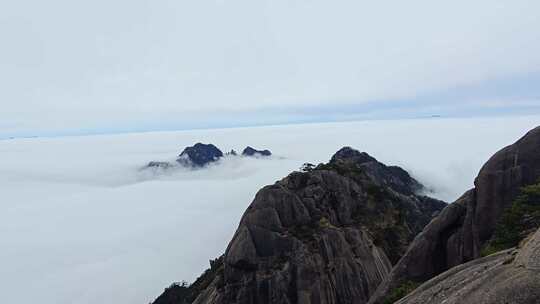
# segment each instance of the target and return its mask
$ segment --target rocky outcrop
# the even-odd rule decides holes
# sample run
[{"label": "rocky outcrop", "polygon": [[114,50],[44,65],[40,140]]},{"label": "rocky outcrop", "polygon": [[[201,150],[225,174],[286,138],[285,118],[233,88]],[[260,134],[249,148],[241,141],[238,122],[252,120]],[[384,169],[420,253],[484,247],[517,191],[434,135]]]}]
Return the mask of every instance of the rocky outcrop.
[{"label": "rocky outcrop", "polygon": [[525,244],[522,248],[503,251],[453,268],[424,283],[413,292],[401,300],[396,304],[429,304],[434,303],[457,304],[535,304],[540,303],[540,229]]},{"label": "rocky outcrop", "polygon": [[[368,155],[346,147],[333,156],[329,164],[322,164],[305,172],[295,172],[273,185],[267,186],[260,190],[244,214],[237,230],[224,255],[222,269],[216,273],[208,287],[198,293],[195,303],[199,304],[312,303],[366,303],[377,287],[388,274],[392,266],[405,252],[408,245],[415,236],[447,204],[415,193],[422,186],[400,168],[387,166]],[[170,293],[160,299],[177,299],[163,304],[182,303],[175,295]]]},{"label": "rocky outcrop", "polygon": [[257,150],[249,146],[245,148],[242,153],[242,156],[270,156],[273,154],[268,150]]},{"label": "rocky outcrop", "polygon": [[236,156],[238,155],[236,151],[234,149],[230,150],[230,151],[226,153],[226,155],[231,156]]},{"label": "rocky outcrop", "polygon": [[164,169],[167,169],[173,167],[173,164],[169,163],[170,162],[156,161],[152,161],[147,164],[146,168]]},{"label": "rocky outcrop", "polygon": [[481,249],[492,237],[496,224],[504,209],[510,206],[522,187],[537,182],[540,177],[540,126],[529,132],[514,144],[504,148],[491,157],[480,171],[478,176],[475,180],[475,187],[467,192],[454,203],[445,208],[416,238],[406,253],[394,268],[389,276],[369,302],[373,304],[385,303],[386,296],[407,282],[423,282],[453,267],[475,259],[479,258]]},{"label": "rocky outcrop", "polygon": [[379,186],[389,187],[401,193],[409,195],[415,194],[423,188],[421,184],[409,175],[408,172],[397,166],[388,166],[378,161],[365,152],[360,152],[350,147],[344,147],[334,154],[331,159],[329,165],[331,166],[336,164],[346,168],[357,165],[361,166],[372,182]]},{"label": "rocky outcrop", "polygon": [[185,148],[182,153],[178,156],[177,162],[185,166],[202,167],[223,157],[222,151],[212,144],[206,144],[198,143],[193,146]]}]

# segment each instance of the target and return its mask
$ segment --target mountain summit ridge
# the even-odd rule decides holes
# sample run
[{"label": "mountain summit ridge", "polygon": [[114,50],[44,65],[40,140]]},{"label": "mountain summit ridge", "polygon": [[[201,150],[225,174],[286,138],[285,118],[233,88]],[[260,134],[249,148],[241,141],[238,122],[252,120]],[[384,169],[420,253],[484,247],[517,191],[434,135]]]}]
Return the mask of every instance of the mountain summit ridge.
[{"label": "mountain summit ridge", "polygon": [[[387,166],[367,154],[348,148],[336,152],[328,164],[321,164],[305,172],[294,172],[275,184],[264,187],[259,191],[244,214],[233,238],[227,247],[220,266],[210,270],[214,277],[211,281],[206,275],[193,285],[199,290],[191,294],[189,301],[200,304],[237,303],[247,304],[264,303],[327,303],[331,299],[344,303],[366,303],[379,284],[388,274],[393,265],[405,252],[410,241],[447,204],[415,193],[423,186],[403,170]],[[181,303],[167,300],[186,289],[178,287],[170,289],[156,300],[154,304]]]}]

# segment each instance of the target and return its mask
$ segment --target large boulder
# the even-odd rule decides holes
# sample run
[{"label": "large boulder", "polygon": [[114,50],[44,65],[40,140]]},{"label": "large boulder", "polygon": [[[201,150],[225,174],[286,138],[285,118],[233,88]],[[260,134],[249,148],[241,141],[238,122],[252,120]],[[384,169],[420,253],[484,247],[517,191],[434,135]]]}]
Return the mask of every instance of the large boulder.
[{"label": "large boulder", "polygon": [[529,132],[515,143],[502,149],[492,156],[481,169],[475,181],[475,187],[467,192],[455,202],[446,207],[416,238],[406,253],[393,269],[390,275],[371,298],[370,303],[375,304],[385,303],[388,295],[408,282],[421,283],[455,266],[462,264],[480,257],[482,249],[493,235],[497,222],[506,208],[510,206],[522,187],[535,183],[540,177],[540,126]]},{"label": "large boulder", "polygon": [[540,229],[525,244],[522,248],[506,250],[453,268],[439,275],[423,284],[410,294],[395,304],[427,304],[434,303],[457,304],[535,304],[540,303]]},{"label": "large boulder", "polygon": [[[393,264],[404,254],[408,245],[414,237],[446,204],[440,201],[414,194],[422,186],[403,170],[381,164],[372,157],[361,159],[355,157],[361,152],[340,150],[328,164],[322,164],[306,172],[295,172],[273,185],[267,186],[260,190],[244,214],[238,228],[225,253],[222,264],[208,287],[198,293],[195,303],[199,304],[312,303],[344,303],[359,304],[366,303],[377,287],[389,273]],[[178,302],[159,302],[164,304],[183,303]],[[176,298],[168,294],[166,298]]]},{"label": "large boulder", "polygon": [[182,152],[177,159],[177,162],[183,165],[187,166],[198,167],[202,167],[212,162],[219,160],[223,155],[222,151],[212,144],[206,144],[198,143],[193,146],[185,148]]}]

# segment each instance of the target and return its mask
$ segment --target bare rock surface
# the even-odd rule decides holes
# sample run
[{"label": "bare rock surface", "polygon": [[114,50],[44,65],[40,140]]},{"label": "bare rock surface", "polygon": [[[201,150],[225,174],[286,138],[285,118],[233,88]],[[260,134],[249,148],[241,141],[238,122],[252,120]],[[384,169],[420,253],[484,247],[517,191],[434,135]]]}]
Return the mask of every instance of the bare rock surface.
[{"label": "bare rock surface", "polygon": [[[427,303],[467,304],[510,303],[525,304],[540,303],[540,230],[519,247],[481,258],[481,250],[491,239],[501,215],[513,203],[523,186],[537,183],[540,177],[540,127],[532,130],[516,142],[494,154],[481,169],[475,181],[475,186],[451,205],[417,194],[423,187],[402,168],[384,165],[368,154],[346,147],[337,152],[327,164],[306,164],[300,172],[295,172],[274,184],[261,189],[242,217],[239,226],[224,255],[190,287],[171,289],[160,297],[160,304],[241,304],[344,303],[398,304]],[[405,293],[394,299],[388,297],[396,290]],[[413,292],[399,300],[404,294],[417,287]],[[179,295],[188,292],[189,297]]]},{"label": "bare rock surface", "polygon": [[512,249],[500,252],[453,268],[439,275],[423,284],[410,294],[396,303],[401,304],[423,304],[434,303],[457,304],[533,304],[540,303],[540,230],[538,230],[530,240],[520,249]]},{"label": "bare rock surface", "polygon": [[[237,230],[224,255],[222,267],[203,291],[199,291],[194,303],[202,304],[221,303],[255,304],[276,303],[366,303],[371,295],[390,271],[392,266],[405,252],[410,242],[437,213],[447,205],[443,202],[415,194],[422,186],[400,168],[387,166],[368,155],[345,147],[337,153],[328,164],[322,164],[305,172],[295,172],[273,185],[267,186],[260,190],[244,214]],[[170,294],[164,298],[179,299]],[[177,300],[163,303],[184,303]]]}]

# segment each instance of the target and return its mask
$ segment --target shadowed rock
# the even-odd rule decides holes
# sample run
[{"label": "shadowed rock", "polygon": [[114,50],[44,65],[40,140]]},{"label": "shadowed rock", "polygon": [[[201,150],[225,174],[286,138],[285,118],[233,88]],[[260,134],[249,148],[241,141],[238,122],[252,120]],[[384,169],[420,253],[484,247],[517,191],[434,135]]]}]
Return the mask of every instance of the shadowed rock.
[{"label": "shadowed rock", "polygon": [[454,203],[445,208],[416,238],[405,255],[393,269],[391,274],[380,287],[369,302],[375,304],[384,303],[386,296],[406,282],[423,282],[453,267],[480,257],[480,252],[482,248],[490,239],[495,229],[496,224],[504,209],[510,206],[522,187],[537,182],[540,177],[540,126],[529,132],[515,143],[502,149],[490,158],[480,171],[478,176],[475,180],[475,188],[467,192]]},{"label": "shadowed rock", "polygon": [[186,166],[201,167],[216,161],[223,156],[223,152],[215,146],[211,144],[206,144],[198,143],[193,146],[185,148],[182,153],[178,156],[177,162],[181,164]]},{"label": "shadowed rock", "polygon": [[[358,304],[366,303],[370,296],[390,271],[391,267],[404,253],[410,241],[446,204],[440,201],[414,194],[421,185],[401,169],[386,166],[371,157],[356,158],[358,151],[339,151],[328,164],[322,164],[306,172],[295,172],[273,185],[267,186],[260,190],[244,214],[233,238],[228,246],[223,259],[222,271],[217,272],[211,284],[199,293],[193,304],[225,304],[310,303],[319,304],[342,303]],[[168,294],[165,298],[178,299],[174,295]],[[159,302],[165,304],[183,302]]]},{"label": "shadowed rock", "polygon": [[257,150],[249,146],[245,148],[242,153],[242,156],[270,156],[273,154],[268,150]]},{"label": "shadowed rock", "polygon": [[535,304],[540,303],[540,229],[526,243],[521,249],[510,249],[455,267],[439,275],[420,286],[413,292],[396,304],[427,304],[434,303],[457,304]]}]

